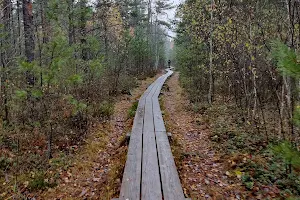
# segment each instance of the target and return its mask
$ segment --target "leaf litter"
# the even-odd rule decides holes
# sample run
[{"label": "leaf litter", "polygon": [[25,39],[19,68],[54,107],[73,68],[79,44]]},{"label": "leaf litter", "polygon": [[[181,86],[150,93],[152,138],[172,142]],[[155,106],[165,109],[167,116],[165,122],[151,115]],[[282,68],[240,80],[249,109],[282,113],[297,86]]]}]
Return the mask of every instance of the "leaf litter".
[{"label": "leaf litter", "polygon": [[240,181],[234,181],[230,178],[231,174],[226,170],[227,160],[220,156],[222,155],[214,150],[209,137],[210,129],[209,125],[201,114],[193,112],[189,108],[190,104],[183,90],[179,84],[179,74],[175,73],[167,82],[164,88],[163,95],[161,99],[164,112],[164,118],[168,131],[173,133],[174,140],[171,144],[173,153],[185,194],[192,199],[241,199],[242,193],[246,192],[241,185]]},{"label": "leaf litter", "polygon": [[134,102],[136,102],[146,89],[159,75],[140,81],[139,86],[132,91],[131,95],[125,94],[115,98],[114,113],[110,119],[103,122],[95,122],[92,127],[89,135],[86,140],[85,145],[79,148],[75,157],[71,160],[72,164],[68,169],[58,169],[59,173],[59,177],[58,186],[54,188],[50,188],[43,192],[29,194],[32,198],[41,199],[111,199],[119,196],[122,176],[126,160],[127,151],[127,147],[121,144],[125,137],[127,132],[130,131],[133,121],[133,117],[129,118],[128,115],[128,111]]}]

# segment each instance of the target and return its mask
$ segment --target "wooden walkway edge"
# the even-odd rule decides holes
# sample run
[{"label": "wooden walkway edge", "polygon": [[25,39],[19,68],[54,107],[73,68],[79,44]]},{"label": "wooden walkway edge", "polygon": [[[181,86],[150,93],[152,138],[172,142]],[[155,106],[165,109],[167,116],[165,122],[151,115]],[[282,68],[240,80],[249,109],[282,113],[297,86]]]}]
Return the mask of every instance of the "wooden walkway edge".
[{"label": "wooden walkway edge", "polygon": [[173,74],[173,70],[167,69],[167,73],[159,77],[156,81],[151,84],[140,98],[133,125],[128,150],[127,159],[124,171],[121,188],[119,200],[181,200],[185,199],[183,191],[181,186],[179,177],[171,150],[158,99],[162,87],[167,78]]}]

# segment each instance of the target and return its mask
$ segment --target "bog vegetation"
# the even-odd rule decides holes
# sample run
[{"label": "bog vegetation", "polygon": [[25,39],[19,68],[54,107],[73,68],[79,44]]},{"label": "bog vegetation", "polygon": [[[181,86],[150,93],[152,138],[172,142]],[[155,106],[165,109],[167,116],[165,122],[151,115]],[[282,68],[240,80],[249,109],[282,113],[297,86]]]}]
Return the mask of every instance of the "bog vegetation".
[{"label": "bog vegetation", "polygon": [[[25,198],[26,193],[56,186],[57,174],[47,175],[48,168],[66,167],[70,165],[68,159],[82,144],[94,122],[109,120],[114,111],[114,101],[119,94],[130,95],[132,88],[136,87],[140,79],[153,76],[166,65],[168,58],[165,45],[170,43],[166,29],[171,27],[170,23],[161,19],[172,6],[167,1],[137,0],[0,0],[0,175],[0,198],[15,195],[14,198]],[[243,184],[245,191],[245,198],[254,196],[258,197],[262,191],[275,191],[270,197],[287,198],[299,198],[300,194],[300,96],[299,92],[300,62],[300,2],[296,0],[187,0],[180,4],[177,10],[177,28],[172,63],[180,73],[180,81],[190,101],[189,107],[194,111],[201,113],[210,127],[210,137],[213,147],[225,156],[228,162],[226,175]],[[134,117],[137,103],[133,103],[127,114],[129,119]]]},{"label": "bog vegetation", "polygon": [[[22,195],[15,198],[21,198],[26,190],[37,190],[55,186],[55,178],[48,179],[44,172],[50,167],[67,164],[62,158],[73,153],[84,140],[92,124],[96,121],[108,120],[114,109],[114,97],[120,94],[130,94],[132,88],[136,86],[138,80],[154,75],[165,64],[165,43],[167,39],[165,28],[169,23],[159,20],[165,9],[170,9],[170,5],[163,1],[123,1],[53,0],[0,0],[0,7],[0,98],[0,191],[1,197],[12,193]],[[128,114],[132,117],[135,107]]]},{"label": "bog vegetation", "polygon": [[[228,173],[236,174],[250,191],[257,194],[270,185],[280,189],[277,194],[283,198],[291,197],[300,195],[299,178],[300,161],[299,146],[300,142],[299,121],[299,84],[300,66],[299,62],[300,22],[300,2],[295,0],[250,0],[228,1],[218,0],[206,1],[188,0],[180,6],[178,13],[179,20],[177,32],[175,56],[180,74],[181,82],[188,94],[194,110],[203,113],[211,125],[211,139],[226,156],[231,166]],[[242,159],[251,157],[250,161]]]}]

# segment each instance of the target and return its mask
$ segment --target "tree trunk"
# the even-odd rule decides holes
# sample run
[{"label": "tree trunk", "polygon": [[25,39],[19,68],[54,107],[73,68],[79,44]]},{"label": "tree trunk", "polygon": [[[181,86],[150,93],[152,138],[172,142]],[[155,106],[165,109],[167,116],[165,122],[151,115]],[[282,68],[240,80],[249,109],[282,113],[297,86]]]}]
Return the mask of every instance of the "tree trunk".
[{"label": "tree trunk", "polygon": [[21,35],[21,22],[20,15],[21,9],[20,4],[20,0],[17,0],[17,12],[18,28],[18,41],[19,47],[18,51],[19,49],[18,55],[22,55],[22,50]]},{"label": "tree trunk", "polygon": [[[86,44],[86,26],[87,20],[86,13],[85,8],[86,10],[86,0],[81,0],[80,3],[81,12],[80,21],[80,36],[81,52],[81,56],[82,60],[88,60],[88,54]],[[85,69],[84,70],[87,74],[87,69]]]},{"label": "tree trunk", "polygon": [[[24,29],[25,49],[25,56],[28,62],[30,63],[34,61],[34,50],[35,48],[34,31],[32,5],[32,1],[30,0],[22,0],[23,6],[23,19]],[[35,83],[35,78],[32,72],[27,71],[26,75],[27,83],[30,85],[34,85]]]},{"label": "tree trunk", "polygon": [[73,38],[75,38],[75,34],[73,18],[74,17],[73,12],[73,8],[74,0],[68,0],[68,27],[69,25],[68,30],[69,45],[73,45],[75,39]]},{"label": "tree trunk", "polygon": [[[293,119],[294,115],[295,99],[296,95],[297,96],[295,87],[296,89],[296,82],[295,78],[291,77],[288,77],[288,80],[285,80],[285,84],[287,92],[287,98],[289,110],[289,125],[291,133],[291,141],[293,142],[295,138],[294,129]],[[287,17],[289,24],[289,29],[287,38],[288,44],[289,47],[295,50],[294,47],[295,24],[295,1],[293,0],[286,0],[286,4],[288,16]]]},{"label": "tree trunk", "polygon": [[1,40],[1,63],[2,69],[0,69],[1,72],[0,77],[0,105],[3,105],[4,109],[4,116],[3,120],[8,122],[8,107],[7,102],[8,104],[7,89],[7,78],[8,70],[7,68],[9,64],[10,60],[12,41],[10,36],[11,34],[11,25],[10,23],[12,15],[12,4],[11,0],[4,0],[2,5],[3,7],[3,23],[4,27],[3,32],[4,37]]},{"label": "tree trunk", "polygon": [[47,147],[47,158],[50,159],[52,158],[52,148],[53,132],[53,126],[50,122],[50,130],[48,134]]}]

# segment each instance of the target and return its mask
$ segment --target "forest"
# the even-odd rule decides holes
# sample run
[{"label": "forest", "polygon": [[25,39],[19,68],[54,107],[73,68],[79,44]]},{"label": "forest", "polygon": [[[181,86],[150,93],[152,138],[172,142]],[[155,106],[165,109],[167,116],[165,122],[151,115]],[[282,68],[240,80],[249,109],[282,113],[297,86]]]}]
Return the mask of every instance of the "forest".
[{"label": "forest", "polygon": [[164,121],[173,138],[170,143],[185,197],[193,199],[300,199],[300,81],[300,0],[187,0],[178,2],[163,0],[0,0],[0,199],[113,199],[119,195],[127,154],[126,135],[131,128],[138,105],[137,101],[150,84],[163,73],[170,60],[175,72],[162,89],[160,100]]}]

